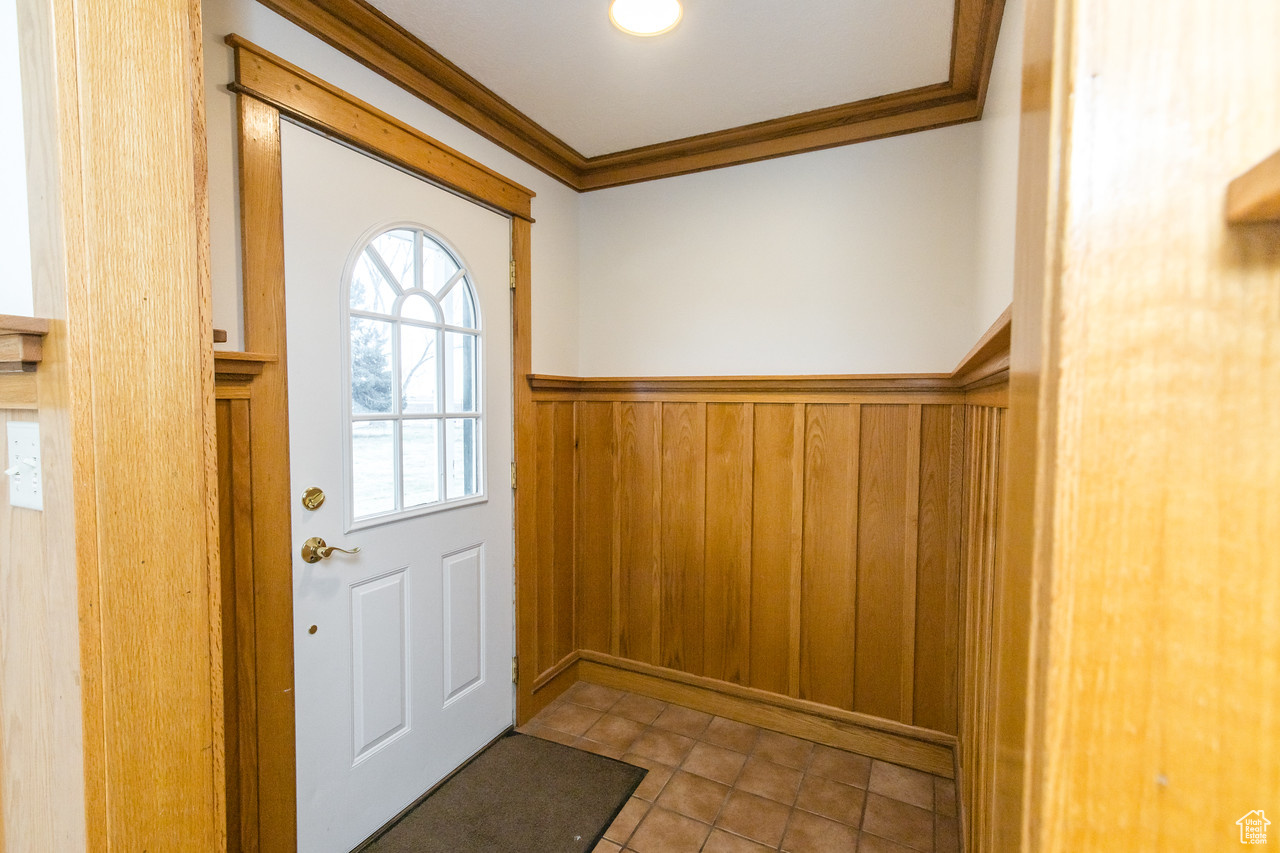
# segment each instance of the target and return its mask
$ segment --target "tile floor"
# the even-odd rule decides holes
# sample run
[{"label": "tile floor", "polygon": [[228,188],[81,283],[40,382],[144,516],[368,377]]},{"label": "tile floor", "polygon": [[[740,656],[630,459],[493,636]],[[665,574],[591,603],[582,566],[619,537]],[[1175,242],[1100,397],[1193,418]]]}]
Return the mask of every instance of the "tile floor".
[{"label": "tile floor", "polygon": [[580,681],[519,731],[648,767],[649,773],[596,847],[597,853],[697,853],[730,853],[779,850],[791,853],[896,853],[959,853],[954,782],[950,780],[638,695]]}]

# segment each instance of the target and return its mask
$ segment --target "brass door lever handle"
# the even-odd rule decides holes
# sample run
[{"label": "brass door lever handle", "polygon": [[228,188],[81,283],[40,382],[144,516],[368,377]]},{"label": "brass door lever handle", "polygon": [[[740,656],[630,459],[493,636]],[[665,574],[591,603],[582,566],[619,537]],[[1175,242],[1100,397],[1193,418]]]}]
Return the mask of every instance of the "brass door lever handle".
[{"label": "brass door lever handle", "polygon": [[301,551],[301,555],[304,561],[310,564],[329,557],[336,551],[348,554],[356,554],[362,550],[358,546],[350,550],[326,544],[325,540],[319,537],[311,537],[304,542]]}]

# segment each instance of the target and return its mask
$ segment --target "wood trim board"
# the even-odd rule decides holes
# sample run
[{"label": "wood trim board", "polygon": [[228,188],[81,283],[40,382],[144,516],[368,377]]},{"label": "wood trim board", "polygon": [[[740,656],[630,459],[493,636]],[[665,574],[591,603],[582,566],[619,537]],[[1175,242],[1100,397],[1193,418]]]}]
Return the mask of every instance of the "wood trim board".
[{"label": "wood trim board", "polygon": [[49,333],[50,324],[47,319],[14,315],[0,314],[0,335],[17,334],[43,336]]},{"label": "wood trim board", "polygon": [[364,0],[260,0],[265,6],[522,159],[577,191],[600,189],[849,144],[977,120],[981,117],[1005,0],[956,0],[949,79],[931,85],[775,119],[593,157],[581,154]]},{"label": "wood trim board", "polygon": [[404,123],[273,54],[232,33],[225,40],[235,51],[235,79],[230,89],[276,107],[283,115],[359,148],[434,183],[440,184],[481,204],[518,218],[531,219],[531,200],[534,193]]},{"label": "wood trim board", "polygon": [[1234,224],[1280,221],[1280,149],[1271,155],[1243,174],[1231,181],[1228,187],[1226,204],[1228,224]]}]

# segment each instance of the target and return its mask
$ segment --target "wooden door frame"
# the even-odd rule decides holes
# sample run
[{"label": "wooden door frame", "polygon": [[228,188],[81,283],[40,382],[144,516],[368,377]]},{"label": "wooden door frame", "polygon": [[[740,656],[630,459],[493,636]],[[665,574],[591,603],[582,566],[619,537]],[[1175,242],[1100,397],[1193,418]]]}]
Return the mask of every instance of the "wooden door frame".
[{"label": "wooden door frame", "polygon": [[[267,358],[254,382],[254,411],[250,432],[252,498],[253,614],[254,678],[245,702],[256,732],[256,767],[242,765],[241,773],[251,778],[251,790],[273,794],[258,801],[258,841],[260,850],[292,850],[296,844],[296,758],[294,705],[291,499],[289,478],[287,349],[286,344],[283,209],[280,121],[285,117],[511,218],[514,422],[516,466],[524,468],[533,450],[532,397],[527,377],[531,371],[531,200],[534,193],[383,112],[233,34],[226,39],[235,50],[235,80],[229,87],[238,94],[240,206],[243,273],[244,348]],[[515,496],[515,570],[518,595],[522,602],[533,589],[520,576],[531,544],[532,490],[526,489]],[[518,607],[515,642],[518,650],[529,628]],[[518,696],[518,714],[525,708]]]}]

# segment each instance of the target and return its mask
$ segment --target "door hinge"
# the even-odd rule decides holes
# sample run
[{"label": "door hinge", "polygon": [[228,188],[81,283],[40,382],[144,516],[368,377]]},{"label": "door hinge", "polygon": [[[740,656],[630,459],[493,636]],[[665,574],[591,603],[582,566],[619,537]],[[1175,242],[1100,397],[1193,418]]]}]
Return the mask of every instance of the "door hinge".
[{"label": "door hinge", "polygon": [[515,490],[517,486],[516,473],[516,467],[515,463],[511,463],[511,488]]},{"label": "door hinge", "polygon": [[513,656],[512,661],[512,683],[518,683],[518,657]]},{"label": "door hinge", "polygon": [[516,288],[516,263],[513,258],[510,262],[510,272],[509,281],[511,290]]}]

